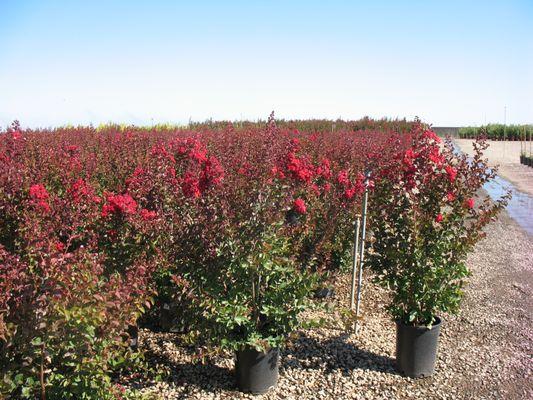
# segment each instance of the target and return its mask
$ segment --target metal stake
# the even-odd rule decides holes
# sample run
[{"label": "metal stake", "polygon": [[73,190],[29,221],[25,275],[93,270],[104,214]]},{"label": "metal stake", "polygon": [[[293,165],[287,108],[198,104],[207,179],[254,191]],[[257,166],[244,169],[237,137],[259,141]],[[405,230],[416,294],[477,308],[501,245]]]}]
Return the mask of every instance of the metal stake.
[{"label": "metal stake", "polygon": [[353,258],[352,279],[351,288],[350,305],[350,309],[353,310],[355,303],[355,294],[356,280],[357,266],[358,256],[359,240],[360,222],[360,218],[361,217],[357,216],[355,230],[355,238],[353,250]]},{"label": "metal stake", "polygon": [[533,131],[533,129],[530,129],[529,132],[529,155],[531,158],[531,131]]},{"label": "metal stake", "polygon": [[354,325],[354,331],[356,335],[358,331],[358,323],[360,307],[361,298],[362,280],[362,274],[364,262],[364,253],[366,234],[366,219],[367,213],[368,191],[369,181],[370,177],[370,173],[367,172],[365,182],[365,191],[363,200],[362,211],[362,224],[361,241],[359,249],[359,262],[358,281],[357,294],[356,313]]}]

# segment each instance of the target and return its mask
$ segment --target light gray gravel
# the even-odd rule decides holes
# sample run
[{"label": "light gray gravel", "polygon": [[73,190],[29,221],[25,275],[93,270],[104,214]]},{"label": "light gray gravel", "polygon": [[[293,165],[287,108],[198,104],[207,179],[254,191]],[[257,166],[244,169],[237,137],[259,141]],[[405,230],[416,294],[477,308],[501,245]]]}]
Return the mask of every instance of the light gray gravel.
[{"label": "light gray gravel", "polygon": [[[488,235],[476,248],[467,263],[473,272],[459,316],[446,316],[442,332],[435,375],[429,378],[414,380],[397,375],[394,368],[395,326],[383,310],[386,292],[368,283],[363,293],[363,307],[364,317],[358,337],[345,335],[338,311],[328,314],[329,323],[327,327],[299,332],[282,354],[279,387],[264,396],[245,395],[236,390],[232,375],[233,361],[231,355],[213,357],[207,364],[193,363],[193,350],[181,344],[179,335],[141,331],[140,342],[152,360],[170,372],[170,377],[163,383],[136,381],[136,385],[143,387],[143,392],[157,394],[166,399],[397,399],[522,399],[533,398],[532,368],[533,342],[532,324],[533,238],[520,229],[504,212],[499,219],[488,227]],[[343,276],[337,280],[337,304],[347,305],[349,277]]]}]

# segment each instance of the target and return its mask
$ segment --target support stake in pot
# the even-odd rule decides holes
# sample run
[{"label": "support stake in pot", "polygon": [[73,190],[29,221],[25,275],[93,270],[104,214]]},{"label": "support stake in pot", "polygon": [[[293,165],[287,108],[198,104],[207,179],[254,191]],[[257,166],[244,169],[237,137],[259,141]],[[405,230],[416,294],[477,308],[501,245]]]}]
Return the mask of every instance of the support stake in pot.
[{"label": "support stake in pot", "polygon": [[355,305],[355,295],[356,281],[357,269],[358,259],[359,237],[360,225],[361,221],[359,215],[358,215],[356,219],[354,238],[353,256],[352,275],[351,289],[350,300],[350,309],[353,310]]},{"label": "support stake in pot", "polygon": [[359,259],[358,282],[357,291],[356,314],[355,316],[354,331],[356,335],[358,331],[358,323],[360,308],[361,297],[362,281],[362,274],[364,263],[364,253],[366,234],[367,202],[368,204],[368,191],[370,182],[370,178],[371,174],[368,170],[365,175],[365,190],[363,199],[362,210],[362,219],[361,240],[359,248]]}]

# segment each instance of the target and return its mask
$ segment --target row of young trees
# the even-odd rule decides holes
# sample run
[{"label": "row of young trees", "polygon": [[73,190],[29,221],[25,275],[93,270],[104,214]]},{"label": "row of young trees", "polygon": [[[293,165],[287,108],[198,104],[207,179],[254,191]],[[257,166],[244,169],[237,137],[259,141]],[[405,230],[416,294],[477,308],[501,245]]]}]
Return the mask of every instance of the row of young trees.
[{"label": "row of young trees", "polygon": [[459,138],[464,138],[475,139],[479,137],[484,137],[491,140],[531,141],[531,135],[533,135],[533,125],[517,125],[489,124],[488,125],[476,127],[472,126],[459,128],[458,132]]},{"label": "row of young trees", "polygon": [[[436,311],[454,311],[466,271],[462,258],[480,236],[480,230],[502,205],[474,204],[473,194],[492,174],[478,153],[474,163],[453,153],[450,143],[442,149],[440,139],[420,122],[360,120],[361,129],[313,130],[301,131],[287,124],[278,127],[272,116],[266,124],[237,127],[230,124],[209,128],[200,125],[194,129],[149,129],[109,127],[102,129],[86,127],[23,131],[16,123],[0,136],[0,393],[27,398],[119,398],[130,395],[112,384],[112,374],[131,365],[138,356],[127,345],[128,330],[155,304],[185,298],[192,331],[213,347],[237,350],[246,346],[261,349],[281,346],[288,333],[301,325],[300,313],[312,304],[311,295],[320,279],[336,271],[351,258],[354,213],[362,199],[364,171],[372,171],[371,222],[378,242],[370,261],[382,283],[396,290],[395,303],[390,306],[394,316],[416,323],[431,324]],[[417,268],[404,267],[406,254]],[[420,280],[404,285],[414,273]],[[412,300],[413,293],[430,301]],[[406,246],[394,244],[402,236]],[[428,270],[427,257],[435,260]]]}]

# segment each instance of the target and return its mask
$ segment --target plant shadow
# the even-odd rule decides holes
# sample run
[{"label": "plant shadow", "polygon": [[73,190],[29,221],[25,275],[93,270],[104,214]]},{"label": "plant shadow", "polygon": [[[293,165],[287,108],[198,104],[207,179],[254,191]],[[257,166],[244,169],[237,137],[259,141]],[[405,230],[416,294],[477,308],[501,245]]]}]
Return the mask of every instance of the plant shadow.
[{"label": "plant shadow", "polygon": [[319,340],[304,334],[292,341],[291,345],[283,351],[281,369],[290,368],[314,369],[323,370],[326,375],[335,371],[339,371],[345,376],[350,375],[350,371],[357,369],[369,370],[388,374],[399,375],[395,368],[395,359],[387,356],[379,355],[364,349],[360,348],[355,344],[347,341],[348,336],[342,335],[326,338]]},{"label": "plant shadow", "polygon": [[[348,341],[346,335],[317,339],[301,333],[297,338],[292,340],[290,344],[282,350],[280,357],[280,375],[282,376],[291,369],[304,369],[321,370],[325,374],[339,372],[348,377],[351,371],[357,369],[370,370],[383,373],[399,375],[395,368],[395,360],[391,357],[379,355],[360,348]],[[234,371],[226,357],[218,356],[214,359],[205,363],[181,362],[165,353],[156,355],[149,352],[145,353],[147,361],[167,366],[171,371],[171,375],[167,378],[168,382],[180,387],[180,398],[188,398],[200,390],[210,393],[232,392],[238,390],[236,385]],[[187,348],[180,347],[186,353],[191,354],[196,350],[191,347]],[[225,364],[229,367],[218,365]]]},{"label": "plant shadow", "polygon": [[193,356],[197,355],[197,349],[193,346],[185,344],[181,341],[180,334],[170,334],[166,333],[164,338],[158,339],[156,346],[160,349],[172,342],[179,350],[180,355],[173,355],[172,352],[164,351],[159,351],[153,352],[154,348],[150,349],[145,349],[144,353],[145,359],[149,364],[161,366],[171,374],[164,378],[166,382],[174,386],[179,387],[179,394],[177,398],[189,398],[195,394],[200,390],[212,393],[219,393],[222,391],[236,391],[237,387],[235,382],[233,369],[217,364],[229,364],[226,357],[216,356],[211,359],[204,362],[185,361],[184,358],[190,360]]}]

